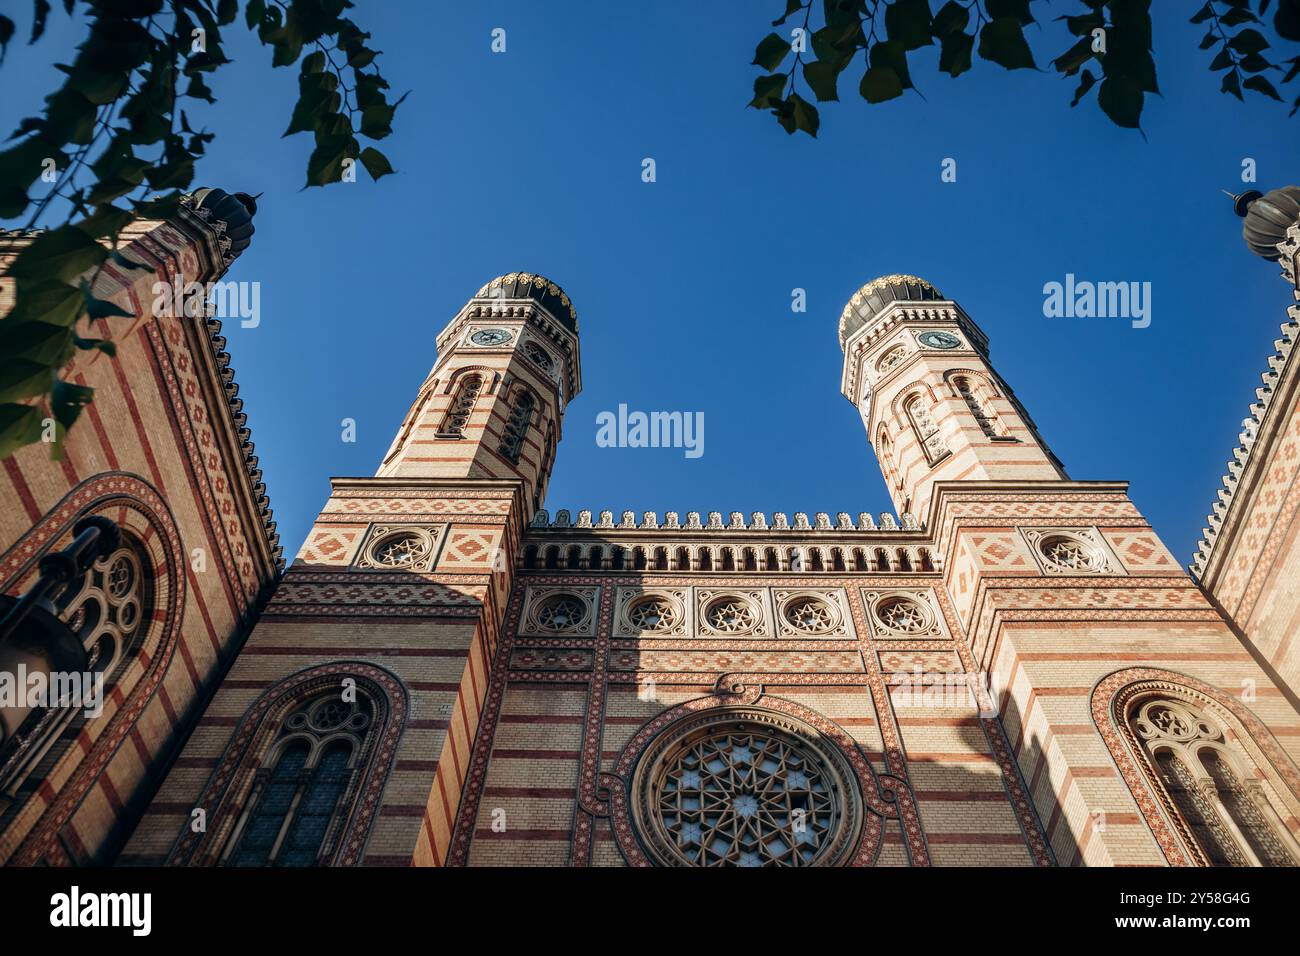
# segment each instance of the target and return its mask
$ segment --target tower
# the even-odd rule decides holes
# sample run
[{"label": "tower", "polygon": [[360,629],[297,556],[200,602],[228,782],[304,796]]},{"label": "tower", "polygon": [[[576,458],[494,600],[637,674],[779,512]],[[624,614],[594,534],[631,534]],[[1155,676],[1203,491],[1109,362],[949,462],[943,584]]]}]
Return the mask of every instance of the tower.
[{"label": "tower", "polygon": [[[128,862],[180,865],[438,865],[445,861],[495,658],[523,532],[544,495],[566,403],[580,388],[576,311],[556,283],[528,273],[510,273],[485,284],[438,335],[438,357],[374,477],[334,478],[332,494],[215,698],[126,850]],[[185,825],[201,810],[206,829]],[[181,768],[213,768],[198,775]]]},{"label": "tower", "polygon": [[988,360],[988,339],[956,302],[945,298],[933,285],[915,276],[889,275],[865,284],[844,307],[839,324],[839,340],[845,355],[841,387],[843,394],[858,407],[896,509],[926,523],[935,482],[957,480],[1063,480],[1063,468],[1038,433],[1031,419]]},{"label": "tower", "polygon": [[550,279],[527,273],[513,273],[496,278],[481,288],[442,331],[437,340],[438,357],[380,467],[377,477],[421,477],[523,480],[525,499],[533,511],[541,505],[560,432],[560,422],[568,400],[581,389],[576,312],[567,295]]}]

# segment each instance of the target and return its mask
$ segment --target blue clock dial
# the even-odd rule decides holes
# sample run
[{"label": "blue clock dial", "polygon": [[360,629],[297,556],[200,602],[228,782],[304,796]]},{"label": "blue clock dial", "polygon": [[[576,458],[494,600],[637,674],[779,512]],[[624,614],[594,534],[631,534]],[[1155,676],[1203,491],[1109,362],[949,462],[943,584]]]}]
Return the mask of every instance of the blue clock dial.
[{"label": "blue clock dial", "polygon": [[923,347],[947,350],[957,348],[961,343],[957,337],[949,333],[941,331],[927,331],[918,336],[919,342]]},{"label": "blue clock dial", "polygon": [[483,346],[488,346],[499,345],[510,340],[511,335],[507,330],[501,329],[485,329],[474,332],[469,339],[475,344]]}]

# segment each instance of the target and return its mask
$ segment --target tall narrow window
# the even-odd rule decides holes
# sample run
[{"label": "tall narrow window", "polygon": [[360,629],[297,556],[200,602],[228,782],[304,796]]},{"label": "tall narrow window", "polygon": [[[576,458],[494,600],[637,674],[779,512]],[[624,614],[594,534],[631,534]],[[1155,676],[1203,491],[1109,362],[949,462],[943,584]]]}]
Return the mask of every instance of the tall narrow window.
[{"label": "tall narrow window", "polygon": [[506,427],[499,448],[500,453],[513,463],[518,461],[532,417],[534,406],[534,399],[531,393],[525,390],[520,390],[511,409]]},{"label": "tall narrow window", "polygon": [[932,466],[949,453],[949,448],[941,435],[937,424],[933,419],[928,403],[923,396],[917,395],[910,399],[905,406],[905,410],[928,461]]},{"label": "tall narrow window", "polygon": [[232,834],[223,862],[227,865],[299,867],[324,865],[335,849],[352,800],[346,798],[353,793],[362,764],[361,755],[369,749],[376,724],[373,701],[360,692],[355,702],[344,701],[336,689],[302,703],[285,718],[268,765],[259,770],[243,816]]},{"label": "tall narrow window", "polygon": [[965,377],[959,377],[953,380],[954,385],[985,436],[991,438],[997,438],[1002,437],[997,426],[996,414],[986,409],[985,405],[973,390],[970,380]]},{"label": "tall narrow window", "polygon": [[477,375],[471,375],[462,381],[457,390],[452,404],[447,413],[439,433],[443,437],[461,437],[472,413],[483,384],[482,378]]},{"label": "tall narrow window", "polygon": [[1246,783],[1253,776],[1242,771],[1238,757],[1230,751],[1224,730],[1213,715],[1185,701],[1159,698],[1149,699],[1131,712],[1130,725],[1152,764],[1158,782],[1206,861],[1213,866],[1297,866],[1296,842],[1262,792]]}]

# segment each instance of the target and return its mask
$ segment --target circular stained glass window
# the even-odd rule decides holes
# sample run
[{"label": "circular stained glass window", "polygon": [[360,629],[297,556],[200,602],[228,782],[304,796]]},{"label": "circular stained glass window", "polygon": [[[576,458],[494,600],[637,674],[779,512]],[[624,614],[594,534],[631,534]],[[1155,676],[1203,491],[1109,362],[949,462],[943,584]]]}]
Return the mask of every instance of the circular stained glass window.
[{"label": "circular stained glass window", "polygon": [[633,782],[636,822],[644,845],[658,864],[672,866],[815,866],[841,864],[852,850],[862,820],[855,775],[843,756],[813,728],[785,715],[761,710],[723,711],[689,718],[672,726],[641,760]]},{"label": "circular stained glass window", "polygon": [[929,615],[924,607],[914,600],[906,597],[892,597],[880,602],[875,611],[878,620],[887,628],[903,633],[921,633],[929,628]]}]

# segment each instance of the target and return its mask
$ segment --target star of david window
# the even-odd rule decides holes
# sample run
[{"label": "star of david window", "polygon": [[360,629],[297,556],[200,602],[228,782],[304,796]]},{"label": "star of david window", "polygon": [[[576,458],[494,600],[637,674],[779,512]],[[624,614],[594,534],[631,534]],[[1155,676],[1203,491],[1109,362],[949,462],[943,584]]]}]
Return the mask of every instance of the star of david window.
[{"label": "star of david window", "polygon": [[737,634],[750,632],[758,625],[758,616],[753,606],[742,598],[729,596],[714,600],[705,609],[705,620],[709,627],[716,632]]},{"label": "star of david window", "polygon": [[680,614],[676,606],[666,598],[652,596],[636,600],[627,610],[627,619],[634,627],[647,632],[669,631],[680,622]]},{"label": "star of david window", "polygon": [[860,818],[852,768],[809,727],[759,712],[724,712],[688,718],[683,728],[668,731],[661,743],[650,748],[634,775],[635,817],[642,841],[658,864],[670,866],[738,867],[835,865],[849,852]]},{"label": "star of david window", "polygon": [[574,595],[568,594],[555,594],[544,599],[537,608],[536,619],[542,628],[553,631],[564,631],[580,626],[586,619],[588,611],[586,603]]},{"label": "star of david window", "polygon": [[788,602],[783,611],[783,616],[788,624],[795,629],[809,633],[824,633],[836,627],[837,619],[832,609],[825,601],[815,597],[800,597]]},{"label": "star of david window", "polygon": [[405,568],[415,566],[428,556],[431,545],[423,536],[413,532],[400,532],[378,541],[372,548],[372,557],[377,566],[389,568]]},{"label": "star of david window", "polygon": [[1073,536],[1061,534],[1045,536],[1039,544],[1040,551],[1046,560],[1056,567],[1071,571],[1094,571],[1103,568],[1106,560],[1100,550]]},{"label": "star of david window", "polygon": [[898,597],[886,599],[879,604],[875,613],[880,622],[889,629],[903,633],[920,633],[928,629],[929,623],[929,616],[921,605],[909,598]]}]

